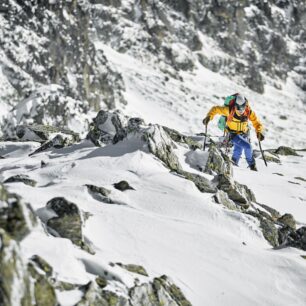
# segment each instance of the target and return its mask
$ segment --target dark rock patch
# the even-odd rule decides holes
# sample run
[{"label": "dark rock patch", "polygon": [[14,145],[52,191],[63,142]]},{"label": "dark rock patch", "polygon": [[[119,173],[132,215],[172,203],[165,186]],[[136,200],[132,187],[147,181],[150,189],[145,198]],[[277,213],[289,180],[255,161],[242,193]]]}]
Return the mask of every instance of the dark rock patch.
[{"label": "dark rock patch", "polygon": [[9,178],[4,181],[3,183],[12,183],[21,182],[25,184],[30,186],[35,187],[37,183],[35,180],[29,178],[29,176],[27,175],[19,174],[21,175],[16,175]]},{"label": "dark rock patch", "polygon": [[131,190],[135,190],[134,188],[130,186],[128,182],[123,180],[124,181],[117,182],[119,183],[114,183],[113,186],[117,189],[121,191]]}]

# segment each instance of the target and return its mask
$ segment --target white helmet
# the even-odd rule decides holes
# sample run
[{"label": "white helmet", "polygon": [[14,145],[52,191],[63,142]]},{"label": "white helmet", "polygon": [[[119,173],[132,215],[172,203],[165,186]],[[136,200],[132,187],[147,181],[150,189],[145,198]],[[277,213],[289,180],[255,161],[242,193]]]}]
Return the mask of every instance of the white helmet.
[{"label": "white helmet", "polygon": [[246,106],[246,101],[247,101],[245,97],[239,94],[236,96],[235,103],[236,109],[240,111],[244,111],[244,110]]}]

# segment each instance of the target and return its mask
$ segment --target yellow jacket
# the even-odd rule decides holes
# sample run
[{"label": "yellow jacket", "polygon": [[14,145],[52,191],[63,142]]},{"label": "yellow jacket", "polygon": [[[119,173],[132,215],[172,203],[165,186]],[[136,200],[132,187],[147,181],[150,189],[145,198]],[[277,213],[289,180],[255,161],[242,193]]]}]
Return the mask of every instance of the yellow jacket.
[{"label": "yellow jacket", "polygon": [[[263,126],[257,117],[255,113],[255,112],[250,109],[249,115],[248,118],[241,116],[236,110],[232,120],[228,121],[227,122],[227,128],[228,128],[230,132],[239,133],[247,133],[249,129],[248,124],[248,119],[250,119],[256,131],[256,133],[262,133],[263,129]],[[221,115],[228,117],[230,114],[229,106],[213,106],[207,115],[211,121],[214,117],[214,116],[218,114]]]}]

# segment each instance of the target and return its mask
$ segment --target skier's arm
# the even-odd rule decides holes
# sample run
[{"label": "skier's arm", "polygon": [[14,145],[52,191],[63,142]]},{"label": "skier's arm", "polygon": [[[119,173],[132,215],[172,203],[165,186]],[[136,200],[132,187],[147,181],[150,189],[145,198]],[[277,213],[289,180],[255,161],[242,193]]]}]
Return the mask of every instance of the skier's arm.
[{"label": "skier's arm", "polygon": [[210,120],[213,120],[214,116],[218,114],[221,115],[228,116],[229,114],[229,107],[227,106],[215,106],[213,107],[212,107],[210,111],[208,113],[206,117],[209,117]]},{"label": "skier's arm", "polygon": [[252,124],[255,129],[257,134],[260,133],[262,134],[263,130],[263,126],[262,124],[257,117],[254,111],[251,111],[251,113],[249,117],[250,121],[251,119]]}]

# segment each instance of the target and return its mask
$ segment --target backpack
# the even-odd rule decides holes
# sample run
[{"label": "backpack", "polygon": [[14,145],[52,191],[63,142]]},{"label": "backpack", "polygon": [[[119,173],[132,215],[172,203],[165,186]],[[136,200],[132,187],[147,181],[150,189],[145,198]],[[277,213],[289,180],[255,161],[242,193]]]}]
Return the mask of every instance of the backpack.
[{"label": "backpack", "polygon": [[[218,128],[222,131],[224,131],[226,128],[227,117],[225,116],[221,116],[219,119],[218,124]],[[225,101],[224,102],[224,106],[229,106],[231,102],[233,104],[234,104],[237,93],[236,94],[226,97]]]},{"label": "backpack", "polygon": [[[218,127],[221,131],[225,131],[227,126],[227,122],[228,120],[232,120],[233,116],[233,115],[232,111],[235,106],[235,100],[238,93],[236,93],[227,97],[226,98],[224,102],[224,106],[229,106],[230,112],[230,118],[223,116],[220,117],[218,123]],[[250,113],[250,109],[247,103],[247,109],[246,116],[248,120]]]}]

